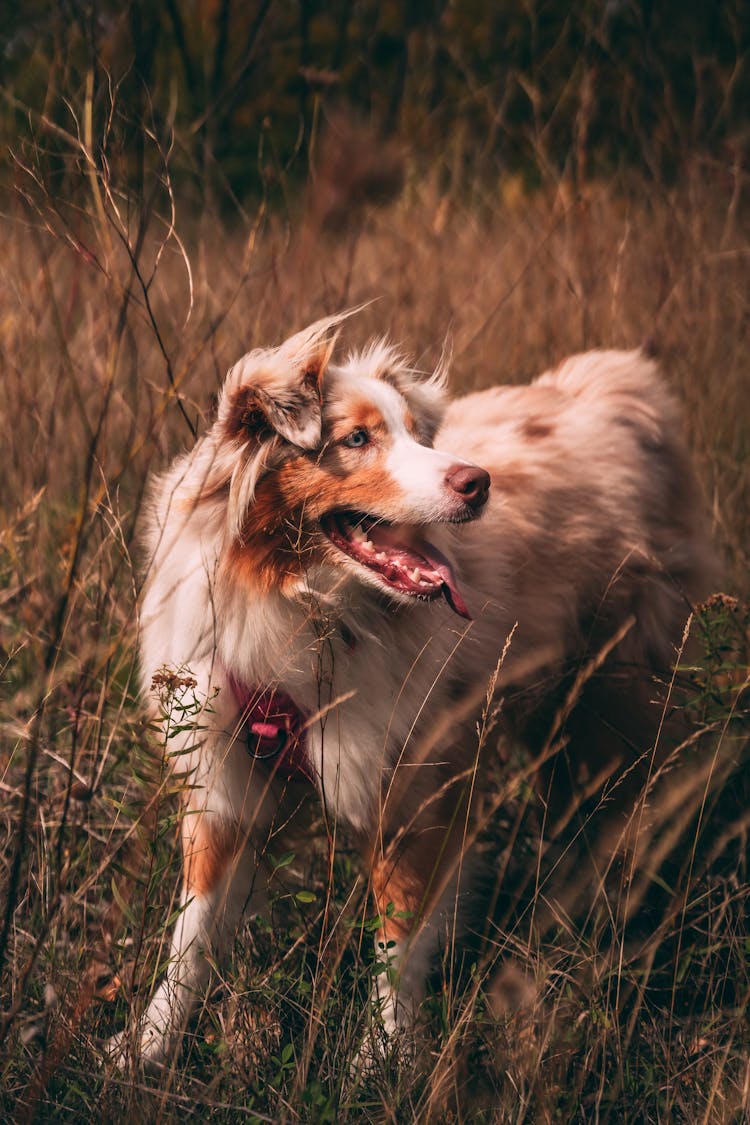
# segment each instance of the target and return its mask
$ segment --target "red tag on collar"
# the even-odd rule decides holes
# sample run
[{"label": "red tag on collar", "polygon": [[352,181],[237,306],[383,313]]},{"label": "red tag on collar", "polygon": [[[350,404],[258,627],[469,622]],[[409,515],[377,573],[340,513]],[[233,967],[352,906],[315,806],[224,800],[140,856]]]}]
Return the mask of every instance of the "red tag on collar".
[{"label": "red tag on collar", "polygon": [[228,682],[238,703],[242,710],[245,727],[245,743],[249,754],[255,759],[268,762],[273,775],[278,775],[287,780],[315,781],[315,774],[306,750],[305,727],[305,717],[289,695],[279,690],[264,690],[247,688],[227,672]]}]

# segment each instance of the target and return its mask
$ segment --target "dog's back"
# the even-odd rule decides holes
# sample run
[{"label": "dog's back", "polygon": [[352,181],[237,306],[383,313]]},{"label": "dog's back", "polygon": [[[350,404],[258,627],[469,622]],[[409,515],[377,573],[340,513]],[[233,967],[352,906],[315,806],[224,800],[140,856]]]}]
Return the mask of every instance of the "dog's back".
[{"label": "dog's back", "polygon": [[528,386],[492,388],[451,402],[437,440],[438,447],[460,449],[488,469],[492,478],[491,500],[482,519],[456,535],[456,549],[489,608],[476,615],[482,631],[484,616],[495,617],[494,606],[502,602],[511,625],[517,622],[523,648],[554,646],[560,658],[593,656],[592,645],[632,614],[633,629],[621,648],[631,659],[663,668],[670,664],[691,604],[709,593],[716,568],[706,529],[703,505],[681,436],[678,412],[655,363],[640,352],[599,351],[577,355]]},{"label": "dog's back", "polygon": [[[558,871],[557,888],[569,908],[595,869],[605,870],[615,853],[634,849],[634,805],[648,779],[686,733],[676,701],[675,663],[692,649],[684,630],[693,606],[713,590],[718,568],[707,531],[703,501],[682,439],[679,412],[655,362],[640,352],[595,351],[572,357],[528,386],[495,388],[458,399],[449,406],[437,443],[444,448],[460,448],[487,468],[492,477],[491,501],[482,521],[465,529],[455,547],[488,608],[477,614],[476,631],[484,636],[487,619],[505,613],[504,629],[517,625],[500,677],[505,726],[534,753],[551,754],[537,775],[549,835],[554,835],[608,793],[605,812],[590,821],[588,876],[565,885],[565,864]],[[568,858],[573,868],[581,856],[578,850]]]}]

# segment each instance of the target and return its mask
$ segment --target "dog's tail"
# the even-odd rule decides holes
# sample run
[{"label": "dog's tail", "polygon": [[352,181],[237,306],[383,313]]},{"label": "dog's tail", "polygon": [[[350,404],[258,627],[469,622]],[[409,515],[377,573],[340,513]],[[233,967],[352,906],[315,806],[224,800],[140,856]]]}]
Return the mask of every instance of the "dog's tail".
[{"label": "dog's tail", "polygon": [[588,406],[609,415],[612,422],[640,428],[645,436],[658,443],[681,432],[680,411],[656,361],[643,349],[627,350],[594,350],[571,357],[554,370],[542,375],[537,382],[550,385]]}]

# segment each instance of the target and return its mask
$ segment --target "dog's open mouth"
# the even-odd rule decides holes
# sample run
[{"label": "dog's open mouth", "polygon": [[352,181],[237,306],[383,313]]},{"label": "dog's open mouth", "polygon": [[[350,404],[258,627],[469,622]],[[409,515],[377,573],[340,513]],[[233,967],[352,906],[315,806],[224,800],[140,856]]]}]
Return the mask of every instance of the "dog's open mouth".
[{"label": "dog's open mouth", "polygon": [[450,606],[457,614],[471,620],[471,615],[458,588],[451,564],[439,550],[423,538],[415,526],[389,524],[366,514],[350,511],[329,513],[321,522],[322,530],[333,544],[360,565],[376,573],[388,587],[416,598],[431,600],[443,595]]}]

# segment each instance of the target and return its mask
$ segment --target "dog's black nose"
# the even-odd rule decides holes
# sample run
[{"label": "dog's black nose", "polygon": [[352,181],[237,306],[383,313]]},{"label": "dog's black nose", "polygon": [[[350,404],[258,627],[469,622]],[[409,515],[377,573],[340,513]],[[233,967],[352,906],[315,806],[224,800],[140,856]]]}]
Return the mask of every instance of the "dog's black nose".
[{"label": "dog's black nose", "polygon": [[449,488],[460,496],[462,500],[473,508],[478,509],[486,503],[490,484],[490,476],[486,471],[475,466],[463,465],[451,470],[446,476],[445,481]]}]

